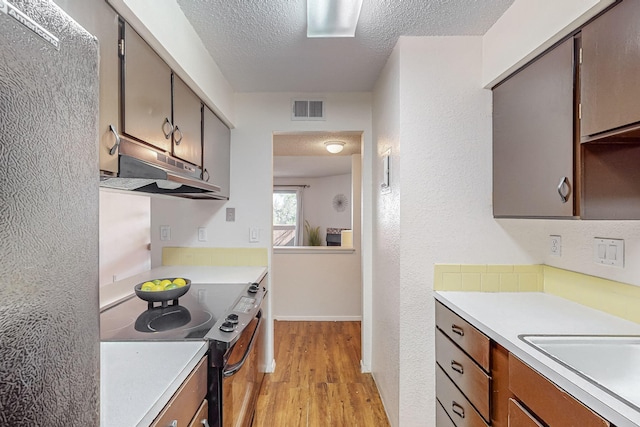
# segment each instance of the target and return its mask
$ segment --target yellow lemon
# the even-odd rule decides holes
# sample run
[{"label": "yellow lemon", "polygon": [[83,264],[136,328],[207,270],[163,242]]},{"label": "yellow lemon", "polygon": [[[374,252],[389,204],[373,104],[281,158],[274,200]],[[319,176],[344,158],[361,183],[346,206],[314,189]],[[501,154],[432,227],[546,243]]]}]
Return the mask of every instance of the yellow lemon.
[{"label": "yellow lemon", "polygon": [[152,291],[155,285],[151,282],[144,282],[141,286],[141,290],[144,291]]},{"label": "yellow lemon", "polygon": [[164,287],[162,285],[158,284],[156,285],[154,285],[153,291],[163,291],[164,289]]},{"label": "yellow lemon", "polygon": [[173,280],[173,283],[177,285],[178,287],[182,287],[186,285],[186,281],[182,278],[177,278]]},{"label": "yellow lemon", "polygon": [[167,285],[173,283],[169,280],[165,279],[166,280],[162,280],[159,284],[160,285],[164,288]]}]

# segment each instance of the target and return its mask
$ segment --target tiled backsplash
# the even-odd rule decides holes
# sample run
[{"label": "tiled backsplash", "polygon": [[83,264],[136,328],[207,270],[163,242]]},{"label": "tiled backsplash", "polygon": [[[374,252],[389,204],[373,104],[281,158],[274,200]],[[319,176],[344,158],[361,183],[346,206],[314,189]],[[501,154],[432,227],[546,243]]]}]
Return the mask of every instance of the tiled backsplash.
[{"label": "tiled backsplash", "polygon": [[478,265],[436,264],[434,268],[434,290],[449,291],[512,292],[543,292],[553,294],[640,324],[640,287],[597,277],[543,265]]},{"label": "tiled backsplash", "polygon": [[211,266],[268,266],[268,253],[266,248],[209,248],[187,247],[164,247],[162,251],[162,266],[172,265]]},{"label": "tiled backsplash", "polygon": [[434,269],[435,273],[434,284],[434,290],[461,291],[506,292],[528,292],[543,291],[543,265],[469,265],[447,264],[437,264]]}]

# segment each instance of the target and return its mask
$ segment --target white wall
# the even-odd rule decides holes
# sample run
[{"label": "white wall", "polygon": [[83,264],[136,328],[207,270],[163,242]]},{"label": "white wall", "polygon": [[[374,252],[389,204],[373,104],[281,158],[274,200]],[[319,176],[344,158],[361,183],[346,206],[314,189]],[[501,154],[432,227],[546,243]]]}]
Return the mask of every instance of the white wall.
[{"label": "white wall", "polygon": [[[387,348],[389,327],[373,328],[374,368],[378,357],[385,361],[379,369],[391,369],[398,364],[398,386],[391,385],[392,392],[381,391],[390,414],[398,414],[392,425],[434,425],[435,391],[434,365],[433,265],[437,263],[534,263],[542,260],[535,246],[535,221],[523,221],[527,226],[511,235],[493,219],[491,205],[491,93],[481,87],[482,39],[478,37],[411,38],[402,37],[376,90],[375,103],[375,123],[378,152],[383,152],[388,145],[393,145],[392,176],[392,194],[378,196],[375,269],[374,293],[374,317],[397,315],[398,350]],[[386,286],[394,286],[399,294],[398,308],[382,308],[375,301],[375,294],[386,295]],[[399,251],[399,256],[389,256],[385,247],[388,242],[380,239],[389,235]],[[389,400],[398,387],[398,402]],[[378,111],[387,112],[378,123]],[[394,89],[394,78],[399,78],[398,89]],[[385,381],[379,381],[379,389],[388,385]],[[390,359],[398,357],[394,365]]]},{"label": "white wall", "polygon": [[99,203],[100,210],[99,217],[99,251],[100,287],[111,283],[115,280],[120,280],[150,269],[150,198],[132,193],[119,193],[101,189]]},{"label": "white wall", "polygon": [[[400,406],[399,384],[400,336],[398,317],[400,312],[400,145],[400,49],[397,44],[375,85],[373,102],[374,144],[373,169],[373,202],[374,206],[372,234],[373,254],[372,272],[373,282],[370,297],[372,315],[371,348],[372,346],[371,370],[392,426],[398,426]],[[391,192],[382,196],[378,190],[382,181],[381,159],[384,152],[390,148],[392,152],[390,174]]]},{"label": "white wall", "polygon": [[[271,248],[272,172],[272,136],[275,131],[289,132],[312,131],[337,131],[354,130],[363,131],[365,152],[371,148],[371,93],[308,94],[292,93],[238,93],[235,98],[236,126],[231,133],[231,184],[229,201],[197,201],[157,198],[152,199],[152,266],[160,265],[162,245],[233,247],[258,247]],[[326,101],[326,121],[290,121],[290,103],[292,98],[302,96],[315,97],[321,95]],[[170,225],[172,229],[171,242],[159,242],[158,225]],[[197,226],[207,227],[209,242],[197,242]],[[272,320],[271,316],[267,320],[267,345],[271,352],[273,347]],[[236,207],[236,222],[225,222],[225,207]],[[260,242],[249,243],[249,227],[257,227],[260,231]],[[269,305],[273,294],[277,293],[277,282],[269,285],[275,291],[268,294]],[[370,175],[369,167],[365,165],[363,171],[365,181]],[[273,358],[273,352],[266,357]]]},{"label": "white wall", "polygon": [[[353,200],[351,194],[351,174],[345,174],[318,178],[284,178],[274,179],[274,185],[309,185],[303,192],[303,201],[304,219],[309,221],[310,225],[313,227],[319,226],[323,245],[326,245],[326,228],[351,228],[351,212],[353,205]],[[339,212],[334,209],[332,205],[333,199],[338,194],[344,194],[349,203],[347,207],[343,212]]]},{"label": "white wall", "polygon": [[483,37],[483,43],[482,86],[491,87],[561,39],[572,32],[616,0],[538,0],[534,1],[526,0],[516,0],[513,4]]}]

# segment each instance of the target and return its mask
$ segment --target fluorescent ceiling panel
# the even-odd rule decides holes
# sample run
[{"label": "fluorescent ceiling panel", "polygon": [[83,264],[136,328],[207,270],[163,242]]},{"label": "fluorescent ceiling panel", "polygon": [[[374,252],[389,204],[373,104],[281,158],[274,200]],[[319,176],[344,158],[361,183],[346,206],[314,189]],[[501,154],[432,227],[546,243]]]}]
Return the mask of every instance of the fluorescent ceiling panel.
[{"label": "fluorescent ceiling panel", "polygon": [[354,37],[359,17],[362,4],[362,0],[307,0],[307,37],[311,38],[334,37]]}]

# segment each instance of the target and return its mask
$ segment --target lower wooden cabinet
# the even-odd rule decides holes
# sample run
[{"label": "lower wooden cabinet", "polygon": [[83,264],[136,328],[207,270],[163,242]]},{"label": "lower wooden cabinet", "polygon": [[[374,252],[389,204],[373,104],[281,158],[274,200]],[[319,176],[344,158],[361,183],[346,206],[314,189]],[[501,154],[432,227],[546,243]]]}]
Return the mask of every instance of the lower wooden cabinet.
[{"label": "lower wooden cabinet", "polygon": [[[577,400],[516,357],[510,353],[509,358],[509,387],[519,402],[523,403],[529,410],[533,416],[546,425],[555,426],[610,427],[610,423]],[[510,419],[510,425],[519,425],[512,424]]]},{"label": "lower wooden cabinet", "polygon": [[204,356],[196,367],[186,379],[151,425],[151,427],[157,427],[208,426],[205,422],[207,418],[208,404],[205,398],[207,390],[207,356]]},{"label": "lower wooden cabinet", "polygon": [[544,427],[540,422],[523,407],[520,403],[515,400],[511,398],[508,405],[508,427]]}]

